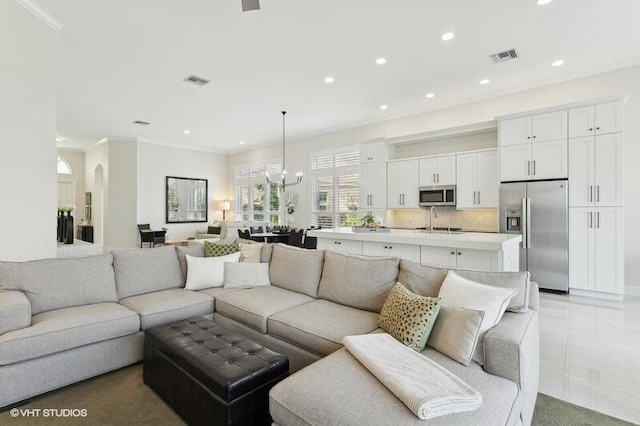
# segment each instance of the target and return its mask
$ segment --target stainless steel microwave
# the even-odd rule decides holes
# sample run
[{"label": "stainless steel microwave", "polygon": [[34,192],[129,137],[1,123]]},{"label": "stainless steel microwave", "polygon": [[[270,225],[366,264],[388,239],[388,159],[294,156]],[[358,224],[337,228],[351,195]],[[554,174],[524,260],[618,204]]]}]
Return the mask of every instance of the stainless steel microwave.
[{"label": "stainless steel microwave", "polygon": [[419,188],[419,205],[424,207],[437,206],[456,206],[456,187],[454,184],[449,186],[428,186]]}]

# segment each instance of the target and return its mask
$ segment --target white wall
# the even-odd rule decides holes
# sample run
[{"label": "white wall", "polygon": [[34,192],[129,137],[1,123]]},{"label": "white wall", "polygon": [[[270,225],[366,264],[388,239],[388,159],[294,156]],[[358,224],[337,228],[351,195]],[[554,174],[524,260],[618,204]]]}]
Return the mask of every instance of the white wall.
[{"label": "white wall", "polygon": [[0,145],[2,149],[0,160],[0,197],[2,204],[0,211],[0,221],[3,225],[0,240],[0,261],[18,261],[56,256],[57,173],[56,168],[56,32],[14,1],[1,1],[0,6],[0,116]]},{"label": "white wall", "polygon": [[[640,158],[640,75],[640,66],[629,68],[547,86],[489,99],[350,129],[293,141],[287,144],[287,167],[291,173],[302,169],[308,177],[310,152],[358,143],[362,141],[383,137],[389,138],[486,122],[498,116],[607,96],[633,94],[629,99],[625,127],[625,235],[630,236],[640,227],[640,215],[634,213],[640,210],[640,191],[635,190],[635,184],[640,181],[640,167],[636,166]],[[280,158],[280,147],[276,145],[231,155],[229,159],[229,186],[227,193],[233,195],[233,169],[235,165],[258,162],[265,158]],[[626,281],[628,286],[640,286],[640,240],[629,237],[625,242],[625,261]],[[301,198],[295,221],[301,227],[309,223],[309,183],[307,178],[302,185],[295,187]],[[289,118],[294,120],[295,112]]]},{"label": "white wall", "polygon": [[396,145],[394,149],[396,159],[446,154],[474,150],[496,148],[498,145],[498,136],[497,131],[485,132],[476,134],[434,139],[427,141],[418,141],[408,144]]},{"label": "white wall", "polygon": [[72,170],[72,178],[74,185],[75,197],[74,204],[76,208],[73,214],[76,226],[85,216],[85,187],[86,183],[85,174],[85,153],[82,151],[72,150],[57,148],[57,154],[66,160]]},{"label": "white wall", "polygon": [[107,250],[113,249],[132,248],[137,246],[138,229],[136,225],[137,209],[137,170],[138,164],[137,157],[138,153],[136,141],[126,141],[111,140],[107,141],[108,149],[108,187],[105,208],[106,212],[104,234],[104,245]]},{"label": "white wall", "polygon": [[227,188],[227,156],[212,153],[157,145],[156,145],[139,142],[138,146],[137,197],[137,223],[149,223],[154,230],[164,227],[169,229],[167,237],[172,240],[182,240],[195,235],[196,230],[206,230],[207,223],[166,224],[166,205],[165,182],[166,176],[172,176],[208,179],[209,211],[209,223],[216,219],[222,220],[222,212],[217,209],[217,202],[228,197]]}]

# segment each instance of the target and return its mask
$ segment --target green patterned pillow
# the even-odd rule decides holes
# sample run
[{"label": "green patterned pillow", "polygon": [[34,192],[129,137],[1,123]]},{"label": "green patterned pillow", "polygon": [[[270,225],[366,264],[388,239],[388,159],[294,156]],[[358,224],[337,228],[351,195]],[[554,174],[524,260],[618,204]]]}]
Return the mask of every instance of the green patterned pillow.
[{"label": "green patterned pillow", "polygon": [[398,282],[394,286],[390,292],[381,310],[378,325],[398,340],[407,346],[417,351],[421,351],[425,346],[437,317],[440,307],[440,298],[424,297],[415,294]]},{"label": "green patterned pillow", "polygon": [[205,257],[214,257],[225,256],[239,251],[239,247],[234,244],[224,244],[214,243],[205,240],[204,243],[205,253]]}]

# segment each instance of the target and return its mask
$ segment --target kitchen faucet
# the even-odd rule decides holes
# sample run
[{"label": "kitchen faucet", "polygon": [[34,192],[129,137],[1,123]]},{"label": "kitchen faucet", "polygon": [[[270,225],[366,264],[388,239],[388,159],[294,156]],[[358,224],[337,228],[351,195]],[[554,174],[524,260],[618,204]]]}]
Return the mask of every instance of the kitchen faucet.
[{"label": "kitchen faucet", "polygon": [[437,211],[435,206],[431,206],[430,211],[430,233],[433,233],[434,224],[433,221],[434,218],[437,218]]}]

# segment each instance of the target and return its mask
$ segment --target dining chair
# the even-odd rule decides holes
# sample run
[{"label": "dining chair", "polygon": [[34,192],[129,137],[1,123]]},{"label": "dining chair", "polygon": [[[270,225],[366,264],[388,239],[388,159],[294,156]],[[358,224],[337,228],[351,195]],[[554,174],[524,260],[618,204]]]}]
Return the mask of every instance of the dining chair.
[{"label": "dining chair", "polygon": [[238,232],[239,238],[249,240],[251,239],[251,232],[248,230],[244,230],[238,229]]},{"label": "dining chair", "polygon": [[299,247],[303,247],[303,239],[304,229],[294,230],[296,229],[291,229],[288,240],[287,244],[293,246]]},{"label": "dining chair", "polygon": [[257,227],[250,227],[250,232],[251,234],[258,233],[264,233],[262,225]]}]

